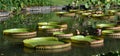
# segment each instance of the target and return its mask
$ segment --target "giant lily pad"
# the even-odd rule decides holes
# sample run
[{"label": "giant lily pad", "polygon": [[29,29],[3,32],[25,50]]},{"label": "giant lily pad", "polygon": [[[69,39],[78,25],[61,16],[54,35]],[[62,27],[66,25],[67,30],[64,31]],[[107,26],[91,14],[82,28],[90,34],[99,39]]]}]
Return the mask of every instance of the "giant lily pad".
[{"label": "giant lily pad", "polygon": [[62,11],[60,12],[54,12],[58,15],[61,15],[69,13],[67,12]]},{"label": "giant lily pad", "polygon": [[85,12],[86,11],[80,10],[75,13],[80,14],[81,14]]},{"label": "giant lily pad", "polygon": [[28,29],[24,28],[16,28],[12,29],[7,29],[2,32],[4,33],[18,33],[29,32]]},{"label": "giant lily pad", "polygon": [[92,17],[103,17],[105,15],[103,14],[92,14]]},{"label": "giant lily pad", "polygon": [[77,10],[75,10],[71,9],[71,10],[68,11],[72,13],[79,11]]},{"label": "giant lily pad", "polygon": [[[31,48],[46,48],[46,49],[59,48],[66,47],[66,44],[64,47],[65,42],[60,41],[59,42],[57,38],[53,37],[42,37],[38,38],[35,38],[27,39],[23,41],[24,45],[25,46]],[[69,43],[69,45],[70,45],[70,44]],[[56,45],[57,45],[57,46],[56,47]],[[60,45],[61,45],[61,46],[60,47]]]},{"label": "giant lily pad", "polygon": [[110,27],[114,27],[116,25],[114,24],[97,24],[96,27],[99,28]]},{"label": "giant lily pad", "polygon": [[42,29],[49,29],[58,28],[58,26],[40,26],[37,28]]},{"label": "giant lily pad", "polygon": [[80,35],[78,35],[76,36],[71,37],[71,40],[78,41],[86,41],[90,42],[94,40],[89,37],[87,37]]},{"label": "giant lily pad", "polygon": [[88,16],[92,14],[90,12],[86,12],[81,14],[84,16]]},{"label": "giant lily pad", "polygon": [[113,13],[118,12],[115,10],[108,10],[108,12]]},{"label": "giant lily pad", "polygon": [[103,43],[103,39],[93,36],[86,36],[79,35],[71,37],[72,42],[78,43],[83,42],[89,43],[88,42],[91,44],[96,44]]},{"label": "giant lily pad", "polygon": [[65,16],[71,17],[75,16],[75,13],[68,13],[66,14],[63,15]]},{"label": "giant lily pad", "polygon": [[55,31],[59,31],[64,30],[59,27],[61,26],[39,26],[38,29],[41,30],[52,33],[53,32]]},{"label": "giant lily pad", "polygon": [[72,34],[74,33],[69,33],[63,32],[53,32],[53,35],[61,38],[68,38],[74,35]]},{"label": "giant lily pad", "polygon": [[6,35],[9,35],[16,38],[22,38],[35,37],[36,35],[36,31],[31,30],[26,28],[16,28],[12,29],[7,29],[2,32]]},{"label": "giant lily pad", "polygon": [[116,32],[113,30],[104,30],[103,29],[102,34],[110,34]]},{"label": "giant lily pad", "polygon": [[59,23],[57,22],[39,22],[38,25],[39,26],[51,25],[57,25]]},{"label": "giant lily pad", "polygon": [[38,26],[58,26],[63,27],[67,27],[67,24],[64,22],[40,22],[39,21]]},{"label": "giant lily pad", "polygon": [[116,27],[106,28],[112,30],[120,31],[120,26]]}]

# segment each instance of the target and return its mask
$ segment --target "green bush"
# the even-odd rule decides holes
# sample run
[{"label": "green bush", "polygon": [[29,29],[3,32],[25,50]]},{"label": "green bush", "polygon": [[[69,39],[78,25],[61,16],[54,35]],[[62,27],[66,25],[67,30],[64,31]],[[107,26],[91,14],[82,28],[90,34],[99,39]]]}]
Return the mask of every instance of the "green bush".
[{"label": "green bush", "polygon": [[18,11],[22,9],[23,7],[32,6],[45,6],[43,5],[47,6],[45,5],[51,5],[52,4],[50,0],[1,0],[0,3],[0,10],[12,11],[16,11],[17,10]]}]

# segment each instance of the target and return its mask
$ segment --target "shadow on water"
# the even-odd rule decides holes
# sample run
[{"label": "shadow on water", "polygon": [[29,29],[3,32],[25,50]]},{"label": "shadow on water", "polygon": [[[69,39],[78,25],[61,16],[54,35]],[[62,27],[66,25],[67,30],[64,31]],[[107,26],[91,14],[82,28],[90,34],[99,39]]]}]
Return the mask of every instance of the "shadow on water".
[{"label": "shadow on water", "polygon": [[[25,47],[23,47],[23,43],[19,43],[15,42],[14,43],[15,39],[12,40],[11,38],[11,40],[5,39],[5,36],[3,36],[2,32],[4,29],[15,28],[22,28],[20,27],[26,28],[37,29],[37,23],[40,22],[44,22],[48,21],[46,22],[52,21],[65,22],[67,23],[69,27],[68,26],[68,31],[74,32],[74,34],[76,29],[77,29],[81,31],[82,30],[84,30],[84,27],[88,27],[86,26],[90,24],[88,23],[94,24],[95,22],[100,23],[104,22],[109,23],[111,23],[106,20],[105,21],[101,20],[87,19],[76,19],[73,17],[60,17],[56,15],[52,12],[51,13],[43,14],[33,14],[35,13],[31,14],[16,14],[12,17],[11,17],[8,19],[2,22],[0,22],[1,23],[0,26],[0,56],[90,56],[94,54],[104,53],[106,52],[120,50],[120,42],[119,44],[120,40],[114,39],[110,39],[107,37],[106,36],[104,44],[99,47],[100,46],[96,47],[89,47],[91,46],[80,47],[78,43],[78,46],[74,46],[70,48],[55,50],[50,50],[46,52],[44,50],[44,52],[40,50],[35,50],[25,49]],[[51,52],[54,51],[56,52]],[[83,24],[84,22],[84,26]],[[12,41],[14,42],[11,42]]]}]

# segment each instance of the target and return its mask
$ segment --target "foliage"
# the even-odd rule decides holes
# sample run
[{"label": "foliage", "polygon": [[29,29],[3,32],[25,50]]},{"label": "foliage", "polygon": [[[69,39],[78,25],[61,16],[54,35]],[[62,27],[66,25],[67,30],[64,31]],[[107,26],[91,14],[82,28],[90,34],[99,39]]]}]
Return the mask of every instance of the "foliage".
[{"label": "foliage", "polygon": [[79,1],[78,5],[79,4],[84,4],[86,8],[91,7],[92,7],[92,9],[98,10],[102,10],[109,9],[113,6],[111,5],[120,5],[120,0],[76,0],[74,1]]},{"label": "foliage", "polygon": [[22,9],[23,7],[32,6],[38,6],[51,5],[52,4],[50,0],[1,0],[0,3],[0,10],[12,11],[16,11],[17,10],[18,11]]}]

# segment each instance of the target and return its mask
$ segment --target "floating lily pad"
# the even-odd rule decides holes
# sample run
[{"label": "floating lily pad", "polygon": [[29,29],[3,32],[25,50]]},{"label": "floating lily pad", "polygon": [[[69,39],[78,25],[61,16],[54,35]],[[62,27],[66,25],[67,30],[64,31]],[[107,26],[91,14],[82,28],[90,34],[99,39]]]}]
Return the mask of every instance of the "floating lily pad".
[{"label": "floating lily pad", "polygon": [[89,37],[87,37],[80,35],[77,36],[75,36],[71,37],[71,40],[78,41],[86,41],[90,42],[94,40]]},{"label": "floating lily pad", "polygon": [[68,38],[74,35],[72,34],[74,33],[69,33],[61,32],[53,32],[53,35],[60,38]]},{"label": "floating lily pad", "polygon": [[81,14],[85,12],[86,11],[80,10],[75,13],[80,14]]},{"label": "floating lily pad", "polygon": [[38,25],[39,26],[41,27],[44,26],[42,27],[47,26],[47,27],[50,26],[48,27],[53,26],[51,27],[56,26],[63,27],[67,27],[67,24],[64,22],[39,22]]},{"label": "floating lily pad", "polygon": [[56,28],[60,28],[57,26],[40,26],[37,28],[42,29],[49,29]]},{"label": "floating lily pad", "polygon": [[71,17],[75,16],[75,13],[68,13],[66,14],[63,15],[65,16]]},{"label": "floating lily pad", "polygon": [[102,34],[108,34],[115,33],[115,31],[113,30],[104,30],[103,29]]},{"label": "floating lily pad", "polygon": [[[59,43],[57,38],[54,38],[54,37],[40,37],[40,38],[31,38],[31,39],[26,39],[23,41],[26,47],[27,46],[27,47],[34,47],[38,45],[54,45],[54,43],[52,44],[52,42],[56,41],[55,42],[58,42],[59,45]],[[60,43],[61,44],[61,42]],[[51,43],[50,43],[51,42]],[[56,43],[55,44],[56,44]]]},{"label": "floating lily pad", "polygon": [[92,36],[86,36],[79,35],[71,37],[72,42],[79,43],[83,42],[91,44],[91,45],[96,44],[103,43],[103,39],[98,37]]},{"label": "floating lily pad", "polygon": [[120,11],[115,14],[120,15]]},{"label": "floating lily pad", "polygon": [[92,14],[90,12],[86,13],[88,12],[84,13],[82,13],[83,16],[87,16]]},{"label": "floating lily pad", "polygon": [[87,12],[93,12],[93,10],[87,10]]},{"label": "floating lily pad", "polygon": [[38,29],[44,31],[51,33],[56,31],[60,31],[65,29],[61,29],[60,26],[39,26]]},{"label": "floating lily pad", "polygon": [[[66,42],[58,41],[58,39],[54,37],[41,37],[39,38],[35,38],[27,39],[23,41],[24,45],[25,46],[31,48],[45,48],[49,49],[56,48],[62,48],[65,43]],[[60,45],[58,46],[57,46],[55,45]],[[59,46],[61,45],[63,46]],[[66,45],[65,44],[65,46],[66,46]]]},{"label": "floating lily pad", "polygon": [[58,15],[61,15],[69,13],[67,12],[62,11],[60,12],[54,12]]},{"label": "floating lily pad", "polygon": [[36,31],[31,30],[26,28],[16,28],[12,29],[7,29],[3,31],[4,35],[5,35],[17,38],[24,38],[35,37],[36,35]]},{"label": "floating lily pad", "polygon": [[51,25],[57,25],[59,23],[57,22],[39,22],[38,25],[40,26]]},{"label": "floating lily pad", "polygon": [[77,12],[79,10],[71,10],[73,9],[69,10],[69,12]]},{"label": "floating lily pad", "polygon": [[116,27],[106,28],[112,30],[120,31],[120,26]]},{"label": "floating lily pad", "polygon": [[103,14],[92,14],[92,17],[103,17],[105,15]]},{"label": "floating lily pad", "polygon": [[2,32],[4,33],[18,33],[29,32],[28,29],[24,28],[16,28],[12,29],[7,29]]},{"label": "floating lily pad", "polygon": [[114,24],[97,24],[96,27],[99,28],[110,27],[114,27],[116,25]]},{"label": "floating lily pad", "polygon": [[118,12],[115,10],[108,10],[108,12],[113,13]]}]

